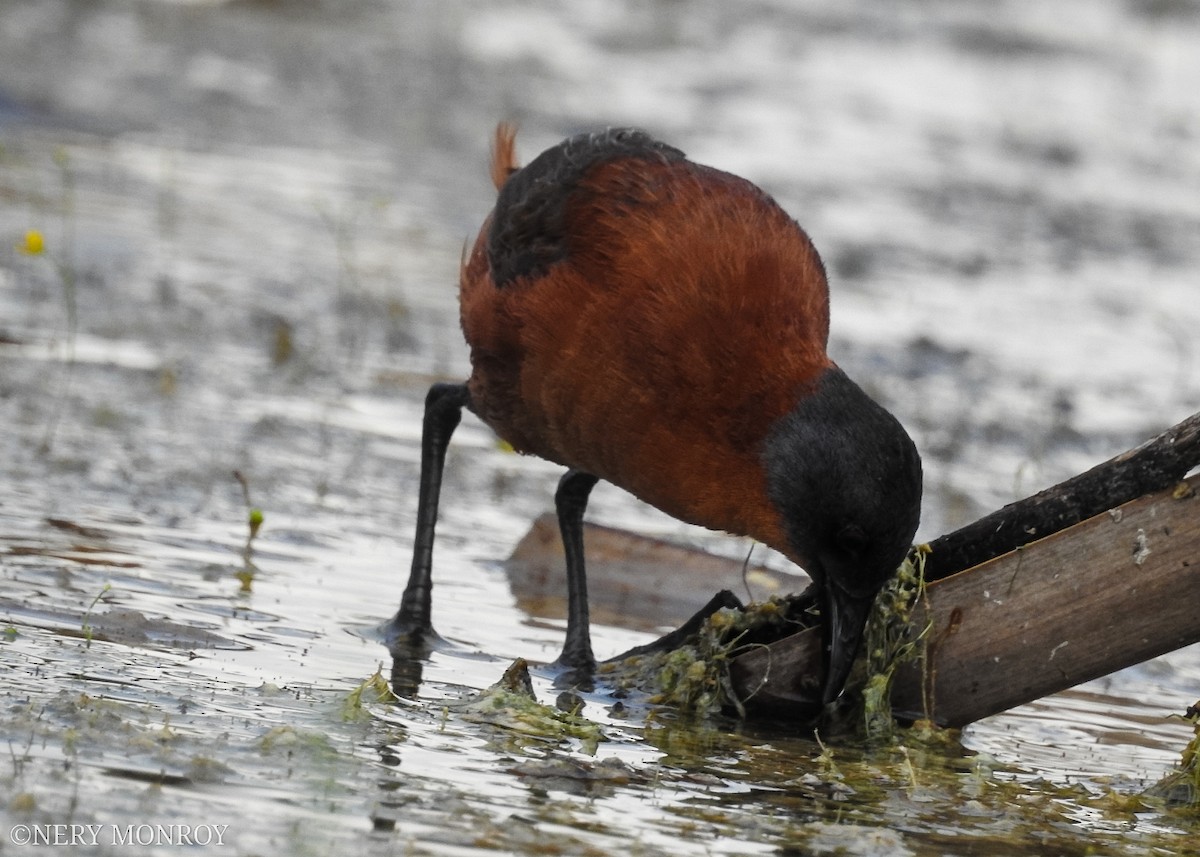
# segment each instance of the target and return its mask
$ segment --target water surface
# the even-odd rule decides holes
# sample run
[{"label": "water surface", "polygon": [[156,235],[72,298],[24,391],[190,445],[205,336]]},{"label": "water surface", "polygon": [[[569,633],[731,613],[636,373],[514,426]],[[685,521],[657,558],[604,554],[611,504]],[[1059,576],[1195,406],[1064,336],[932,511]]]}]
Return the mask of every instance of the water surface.
[{"label": "water surface", "polygon": [[[619,720],[602,692],[583,709],[604,740],[526,735],[465,717],[455,701],[496,681],[514,658],[553,659],[563,625],[518,609],[500,562],[551,500],[556,468],[504,452],[480,424],[465,419],[450,453],[437,558],[434,622],[458,646],[430,658],[417,699],[346,710],[347,697],[387,659],[362,633],[395,610],[411,547],[422,397],[429,383],[466,373],[454,288],[462,248],[490,206],[485,147],[496,119],[518,120],[526,159],[570,132],[611,124],[642,124],[699,160],[748,176],[772,192],[812,235],[832,272],[834,357],[902,419],[924,453],[928,488],[919,537],[930,538],[1124,450],[1200,409],[1198,270],[1200,266],[1200,11],[1190,3],[769,3],[339,3],[26,0],[0,7],[0,662],[9,760],[0,771],[6,841],[20,824],[225,824],[233,853],[701,853],[1125,854],[1194,852],[1196,816],[1126,801],[1172,769],[1191,732],[1174,714],[1198,697],[1200,655],[1194,647],[972,726],[958,744],[829,750],[770,726]],[[603,485],[588,512],[595,520],[743,556],[745,543],[683,527]],[[649,639],[645,630],[598,625],[594,642],[602,658]],[[247,497],[267,518],[253,548],[253,582],[244,590]],[[29,228],[46,235],[45,256],[15,250]]]}]

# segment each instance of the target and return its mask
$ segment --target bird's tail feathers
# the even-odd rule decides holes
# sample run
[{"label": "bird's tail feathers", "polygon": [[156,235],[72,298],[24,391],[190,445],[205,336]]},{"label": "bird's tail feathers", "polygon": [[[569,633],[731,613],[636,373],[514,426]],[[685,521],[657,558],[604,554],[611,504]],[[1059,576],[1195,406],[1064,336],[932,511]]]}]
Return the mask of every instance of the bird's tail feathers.
[{"label": "bird's tail feathers", "polygon": [[502,188],[510,176],[520,169],[515,152],[515,139],[518,127],[513,123],[502,121],[497,125],[494,136],[491,153],[490,176],[498,192]]}]

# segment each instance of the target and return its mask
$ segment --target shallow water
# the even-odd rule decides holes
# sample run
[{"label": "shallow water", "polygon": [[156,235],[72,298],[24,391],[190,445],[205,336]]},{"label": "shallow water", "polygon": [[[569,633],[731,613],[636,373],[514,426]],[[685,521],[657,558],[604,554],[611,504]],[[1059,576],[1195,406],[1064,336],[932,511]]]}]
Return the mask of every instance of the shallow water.
[{"label": "shallow water", "polygon": [[[130,824],[224,825],[232,853],[458,853],[483,849],[522,852],[962,854],[1186,853],[1195,849],[1196,815],[1120,803],[1170,771],[1191,732],[1174,714],[1200,696],[1200,654],[1195,647],[971,726],[956,746],[822,750],[775,727],[617,719],[602,692],[584,708],[606,740],[533,736],[470,719],[454,701],[494,683],[514,658],[553,659],[562,623],[520,611],[499,562],[550,503],[557,469],[503,452],[480,424],[465,420],[451,449],[437,557],[435,624],[459,645],[431,657],[417,699],[346,709],[347,697],[387,659],[367,630],[395,610],[412,539],[421,401],[429,382],[465,372],[453,285],[462,247],[490,205],[485,145],[498,117],[519,120],[525,158],[577,129],[641,123],[698,159],[748,176],[770,190],[811,232],[833,275],[833,356],[909,425],[925,458],[928,487],[920,538],[932,537],[1138,443],[1200,408],[1198,272],[1200,268],[1200,12],[1192,3],[902,4],[518,4],[27,1],[0,6],[0,660],[8,761],[0,766],[4,842],[17,850],[21,825],[104,824],[95,853],[125,853],[110,835]],[[602,485],[589,517],[741,557],[744,543],[684,528]],[[598,625],[594,639],[601,658],[648,639],[645,631]],[[247,499],[234,470],[267,520],[252,546],[253,580],[244,592]],[[46,234],[46,256],[13,249],[31,227]]]}]

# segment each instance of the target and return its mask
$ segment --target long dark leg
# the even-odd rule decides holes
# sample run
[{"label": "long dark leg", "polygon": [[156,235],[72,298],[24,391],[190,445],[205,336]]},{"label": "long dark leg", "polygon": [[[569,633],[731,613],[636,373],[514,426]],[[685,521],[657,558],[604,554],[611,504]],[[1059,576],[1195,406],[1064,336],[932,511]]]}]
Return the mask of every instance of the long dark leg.
[{"label": "long dark leg", "polygon": [[410,576],[397,613],[384,627],[385,640],[389,646],[421,644],[434,635],[431,619],[432,554],[442,476],[447,446],[461,418],[462,408],[469,404],[470,398],[466,384],[434,384],[426,396],[423,424],[421,462],[416,531]]},{"label": "long dark leg", "polygon": [[599,479],[589,473],[571,469],[561,478],[555,496],[555,504],[565,553],[568,599],[568,615],[565,644],[557,664],[577,670],[591,671],[596,665],[590,641],[589,613],[582,527],[582,523],[590,492]]},{"label": "long dark leg", "polygon": [[620,661],[635,656],[674,650],[683,644],[688,638],[697,634],[709,617],[723,608],[744,609],[742,602],[730,590],[721,590],[716,594],[686,622],[682,626],[647,644],[635,647],[610,659],[610,661]]}]

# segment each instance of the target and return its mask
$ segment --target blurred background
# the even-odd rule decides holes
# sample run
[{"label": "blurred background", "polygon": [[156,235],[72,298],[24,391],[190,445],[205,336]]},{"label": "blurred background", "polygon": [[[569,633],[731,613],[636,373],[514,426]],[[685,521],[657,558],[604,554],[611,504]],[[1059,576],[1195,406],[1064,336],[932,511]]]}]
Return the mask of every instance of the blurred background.
[{"label": "blurred background", "polygon": [[[254,653],[216,656],[204,681],[341,683],[367,675],[381,650],[341,632],[387,618],[398,598],[411,543],[421,403],[430,381],[463,379],[469,368],[457,324],[458,260],[495,198],[487,174],[488,143],[497,120],[516,121],[524,161],[568,135],[610,125],[640,125],[700,161],[747,177],[772,193],[812,236],[831,274],[833,358],[902,420],[924,454],[927,490],[919,538],[930,539],[1135,445],[1200,409],[1200,5],[1192,0],[802,2],[703,0],[429,3],[407,0],[6,0],[0,3],[0,563],[4,609],[32,666],[71,674],[51,653],[90,602],[216,631]],[[498,565],[537,515],[550,509],[557,469],[507,453],[470,417],[456,437],[447,472],[434,613],[440,630],[496,656],[553,656],[562,625],[514,606]],[[973,733],[974,748],[1030,760],[1050,778],[1096,773],[1144,776],[1173,759],[1172,738],[1132,740],[1128,752],[1065,759],[1031,749],[1075,736],[1113,743],[1112,707],[1155,721],[1193,701],[1199,668],[1194,648],[1112,680],[1114,698],[1060,703]],[[589,517],[741,557],[745,544],[686,528],[601,485]],[[234,582],[248,501],[267,513],[252,597]],[[471,686],[495,679],[460,661],[439,661],[430,675]],[[625,628],[598,628],[597,652],[604,657],[646,638]],[[111,670],[129,669],[125,649],[115,648]],[[197,680],[194,666],[175,675],[180,689]],[[173,674],[148,654],[147,676]]]},{"label": "blurred background", "polygon": [[[79,334],[138,341],[150,359],[188,375],[177,392],[230,376],[217,352],[227,339],[248,348],[242,381],[272,356],[280,329],[290,332],[291,360],[333,371],[351,388],[380,368],[462,376],[466,368],[454,318],[457,260],[493,199],[485,170],[490,129],[500,118],[517,121],[525,159],[580,129],[629,124],[645,127],[700,160],[748,177],[773,193],[813,236],[832,274],[834,357],[900,415],[926,455],[930,491],[921,534],[931,537],[1156,433],[1200,407],[1200,377],[1194,352],[1200,223],[1200,60],[1193,49],[1200,13],[1189,2],[967,3],[601,3],[209,2],[46,2],[5,2],[0,19],[0,128],[4,133],[4,224],[10,236],[42,228],[56,262],[76,270]],[[37,281],[45,270],[15,271],[11,237],[5,244],[5,333],[19,341],[54,332],[61,301],[50,285],[40,307],[15,274]],[[203,355],[186,337],[205,328]]]}]

